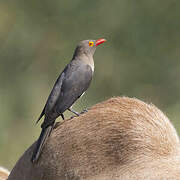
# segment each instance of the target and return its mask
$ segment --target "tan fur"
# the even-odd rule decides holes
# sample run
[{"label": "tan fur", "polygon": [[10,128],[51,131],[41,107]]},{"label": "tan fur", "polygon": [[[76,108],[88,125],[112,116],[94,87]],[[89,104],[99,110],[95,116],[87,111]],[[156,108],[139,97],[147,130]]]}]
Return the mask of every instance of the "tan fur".
[{"label": "tan fur", "polygon": [[124,98],[112,98],[94,106],[86,113],[78,117],[71,120],[67,120],[59,125],[53,131],[46,144],[40,159],[37,164],[31,164],[30,160],[34,144],[29,148],[19,160],[12,171],[8,179],[11,180],[122,180],[146,180],[173,180],[180,179],[180,143],[176,131],[166,116],[158,109],[154,105],[150,105],[134,98],[122,97]]},{"label": "tan fur", "polygon": [[2,167],[0,167],[0,180],[7,180],[9,173],[10,172],[6,169]]}]

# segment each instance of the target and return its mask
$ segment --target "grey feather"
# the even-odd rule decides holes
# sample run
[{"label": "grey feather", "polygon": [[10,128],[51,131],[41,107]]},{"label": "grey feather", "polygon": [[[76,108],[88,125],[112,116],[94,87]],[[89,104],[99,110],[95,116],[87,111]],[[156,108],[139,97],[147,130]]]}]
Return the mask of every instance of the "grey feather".
[{"label": "grey feather", "polygon": [[35,122],[38,123],[38,122],[44,115],[46,113],[51,110],[54,106],[54,105],[58,99],[59,95],[60,95],[62,83],[64,79],[65,74],[66,73],[62,72],[56,81],[54,86],[51,92],[45,105],[37,121]]},{"label": "grey feather", "polygon": [[[74,53],[73,58],[69,64],[65,68],[56,81],[54,86],[41,113],[37,121],[38,122],[45,115],[44,121],[41,126],[42,130],[39,138],[36,144],[32,157],[31,161],[36,162],[40,155],[47,138],[52,130],[55,121],[60,115],[64,119],[63,113],[72,106],[77,99],[87,90],[91,82],[94,70],[94,66],[93,55],[96,49],[96,42],[104,41],[104,39],[100,39],[96,41],[94,40],[85,40],[80,42],[77,46]],[[90,46],[90,42],[94,44],[93,46]]]}]

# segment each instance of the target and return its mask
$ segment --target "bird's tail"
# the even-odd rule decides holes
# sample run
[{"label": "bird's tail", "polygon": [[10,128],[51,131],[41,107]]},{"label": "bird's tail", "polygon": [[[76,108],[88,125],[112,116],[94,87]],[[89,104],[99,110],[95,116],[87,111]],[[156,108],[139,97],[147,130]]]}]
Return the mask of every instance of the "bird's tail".
[{"label": "bird's tail", "polygon": [[53,128],[53,125],[51,125],[45,128],[42,128],[41,134],[40,135],[36,143],[36,145],[32,155],[31,162],[34,163],[38,160],[44,145],[47,139],[47,138],[50,134]]}]

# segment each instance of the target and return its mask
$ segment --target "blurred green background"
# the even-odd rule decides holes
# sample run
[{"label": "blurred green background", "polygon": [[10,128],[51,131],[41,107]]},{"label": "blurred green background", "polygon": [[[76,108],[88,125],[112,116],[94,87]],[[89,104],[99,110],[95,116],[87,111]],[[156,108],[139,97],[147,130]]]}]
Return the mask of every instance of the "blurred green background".
[{"label": "blurred green background", "polygon": [[[89,1],[81,0],[72,1],[58,0],[33,0],[29,1],[17,0],[1,0],[0,3],[0,164],[11,169],[15,163],[25,150],[38,138],[40,131],[40,125],[35,126],[35,123],[41,111],[53,85],[57,77],[64,67],[71,59],[74,49],[80,40],[89,39],[106,38],[108,41],[97,49],[94,57],[95,61],[95,72],[93,81],[85,96],[75,104],[74,110],[80,110],[113,96],[125,96],[136,97],[144,101],[153,103],[161,109],[172,121],[178,131],[180,132],[180,122],[179,118],[180,114],[180,1],[176,0],[93,0]],[[66,114],[67,118],[72,114]]]}]

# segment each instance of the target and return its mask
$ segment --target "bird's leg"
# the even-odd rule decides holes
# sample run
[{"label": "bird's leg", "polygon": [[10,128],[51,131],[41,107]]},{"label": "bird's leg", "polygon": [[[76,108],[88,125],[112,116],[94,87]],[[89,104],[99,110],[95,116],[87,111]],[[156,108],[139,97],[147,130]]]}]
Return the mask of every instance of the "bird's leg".
[{"label": "bird's leg", "polygon": [[64,120],[65,119],[63,114],[61,114],[62,119]]},{"label": "bird's leg", "polygon": [[78,116],[80,116],[80,114],[72,109],[72,107],[68,108],[68,110]]},{"label": "bird's leg", "polygon": [[52,126],[48,136],[50,136],[52,131],[54,128],[54,123],[50,126]]}]

